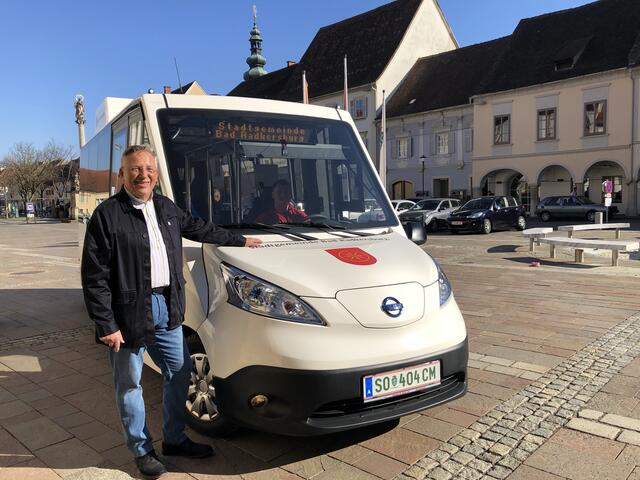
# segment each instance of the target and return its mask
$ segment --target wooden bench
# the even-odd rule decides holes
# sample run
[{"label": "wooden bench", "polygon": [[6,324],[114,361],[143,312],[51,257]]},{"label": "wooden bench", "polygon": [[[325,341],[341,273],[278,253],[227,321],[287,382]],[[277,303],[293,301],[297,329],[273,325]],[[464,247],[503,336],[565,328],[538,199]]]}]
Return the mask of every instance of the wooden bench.
[{"label": "wooden bench", "polygon": [[529,248],[530,252],[535,252],[535,245],[540,243],[538,239],[546,237],[546,235],[553,232],[553,228],[549,227],[541,227],[537,228],[533,228],[527,229],[522,231],[523,236],[529,239]]},{"label": "wooden bench", "polygon": [[612,266],[618,266],[619,251],[634,251],[640,249],[640,241],[634,240],[599,240],[583,239],[560,237],[546,237],[537,239],[541,243],[546,243],[550,245],[550,257],[555,259],[555,250],[556,246],[565,247],[570,247],[575,249],[575,262],[582,263],[584,259],[584,248],[612,250]]},{"label": "wooden bench", "polygon": [[568,231],[568,238],[572,238],[573,232],[578,231],[605,230],[615,230],[615,239],[621,239],[621,234],[620,230],[626,228],[630,228],[630,223],[595,223],[593,224],[571,225],[560,226],[556,228],[559,231]]}]

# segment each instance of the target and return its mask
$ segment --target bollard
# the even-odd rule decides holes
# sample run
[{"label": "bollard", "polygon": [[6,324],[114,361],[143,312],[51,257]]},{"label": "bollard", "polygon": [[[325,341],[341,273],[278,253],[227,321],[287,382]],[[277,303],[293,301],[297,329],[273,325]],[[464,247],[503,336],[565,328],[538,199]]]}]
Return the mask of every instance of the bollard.
[{"label": "bollard", "polygon": [[603,212],[595,212],[595,214],[594,223],[598,224],[602,224],[603,222]]}]

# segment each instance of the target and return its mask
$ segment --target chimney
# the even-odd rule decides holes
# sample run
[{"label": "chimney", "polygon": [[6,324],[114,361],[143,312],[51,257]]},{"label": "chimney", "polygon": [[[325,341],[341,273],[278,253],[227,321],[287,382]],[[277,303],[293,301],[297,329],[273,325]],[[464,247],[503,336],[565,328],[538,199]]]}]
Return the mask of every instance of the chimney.
[{"label": "chimney", "polygon": [[287,67],[290,67],[296,64],[297,62],[292,60],[288,60],[287,63]]},{"label": "chimney", "polygon": [[164,86],[164,94],[170,94],[171,92],[171,87],[169,86]]}]

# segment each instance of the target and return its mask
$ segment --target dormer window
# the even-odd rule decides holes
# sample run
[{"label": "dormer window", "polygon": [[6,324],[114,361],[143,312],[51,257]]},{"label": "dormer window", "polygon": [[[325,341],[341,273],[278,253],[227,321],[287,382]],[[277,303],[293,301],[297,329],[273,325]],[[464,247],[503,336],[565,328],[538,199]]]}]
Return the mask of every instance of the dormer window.
[{"label": "dormer window", "polygon": [[569,70],[573,68],[574,64],[574,59],[572,58],[564,58],[566,59],[557,60],[554,62],[555,68],[556,71]]},{"label": "dormer window", "polygon": [[567,42],[557,53],[553,60],[554,62],[555,71],[566,71],[574,68],[583,52],[586,48],[592,37],[592,36],[575,39]]}]

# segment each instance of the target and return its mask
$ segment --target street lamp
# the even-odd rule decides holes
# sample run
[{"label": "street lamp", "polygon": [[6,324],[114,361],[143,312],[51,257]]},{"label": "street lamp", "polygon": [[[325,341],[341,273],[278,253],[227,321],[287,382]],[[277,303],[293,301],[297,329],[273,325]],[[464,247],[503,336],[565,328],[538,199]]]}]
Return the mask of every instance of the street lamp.
[{"label": "street lamp", "polygon": [[421,164],[422,182],[422,196],[425,197],[425,165],[426,157],[423,153],[419,158]]}]

